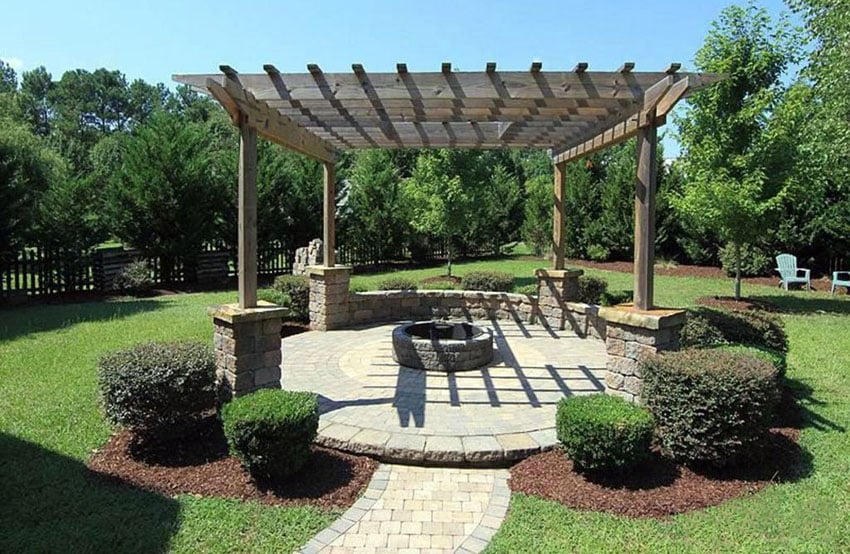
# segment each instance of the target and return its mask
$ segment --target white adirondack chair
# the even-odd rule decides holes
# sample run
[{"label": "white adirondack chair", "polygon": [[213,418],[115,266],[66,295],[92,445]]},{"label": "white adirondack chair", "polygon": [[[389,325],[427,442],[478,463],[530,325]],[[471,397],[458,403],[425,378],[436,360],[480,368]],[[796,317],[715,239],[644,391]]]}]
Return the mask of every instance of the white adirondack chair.
[{"label": "white adirondack chair", "polygon": [[806,283],[806,290],[811,290],[810,279],[810,269],[800,268],[797,267],[797,261],[796,257],[790,254],[781,254],[776,257],[777,267],[776,269],[780,275],[781,279],[781,286],[788,291],[788,285],[795,283]]},{"label": "white adirondack chair", "polygon": [[848,291],[850,291],[850,271],[836,271],[832,273],[831,295],[832,293],[833,295],[837,286],[841,286],[848,287]]}]

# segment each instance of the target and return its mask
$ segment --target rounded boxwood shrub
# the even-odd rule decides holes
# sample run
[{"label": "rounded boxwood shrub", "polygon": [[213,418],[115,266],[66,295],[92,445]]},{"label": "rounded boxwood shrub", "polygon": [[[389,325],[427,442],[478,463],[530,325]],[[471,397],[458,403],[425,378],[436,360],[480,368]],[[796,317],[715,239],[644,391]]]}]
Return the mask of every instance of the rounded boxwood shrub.
[{"label": "rounded boxwood shrub", "polygon": [[293,319],[305,322],[309,320],[309,295],[310,289],[309,280],[306,276],[298,275],[284,275],[276,278],[272,287],[280,296],[278,297],[290,311],[290,315]]},{"label": "rounded boxwood shrub", "polygon": [[138,434],[179,435],[187,431],[215,406],[216,398],[215,367],[213,354],[206,344],[191,342],[156,343],[152,342],[102,356],[98,365],[98,380],[101,402],[108,421],[129,428]]},{"label": "rounded boxwood shrub", "polygon": [[588,304],[601,304],[603,297],[607,291],[608,282],[602,278],[593,276],[581,275],[578,279],[578,301]]},{"label": "rounded boxwood shrub", "polygon": [[643,460],[649,455],[653,434],[653,418],[648,410],[618,397],[601,394],[564,398],[559,403],[556,416],[556,430],[558,439],[573,462],[578,471],[611,470],[626,468]]},{"label": "rounded boxwood shrub", "polygon": [[524,285],[516,288],[515,291],[518,294],[529,296],[538,296],[538,284],[527,284],[529,285]]},{"label": "rounded boxwood shrub", "polygon": [[784,377],[787,370],[787,357],[785,353],[767,348],[754,346],[729,344],[731,345],[722,345],[714,347],[716,350],[746,354],[763,360],[771,364],[776,370],[778,377]]},{"label": "rounded boxwood shrub", "polygon": [[133,294],[143,294],[148,293],[153,288],[155,284],[150,266],[147,261],[141,260],[136,260],[126,265],[113,279],[113,289]]},{"label": "rounded boxwood shrub", "polygon": [[319,418],[317,397],[314,393],[267,389],[262,389],[251,394],[235,399],[223,407],[222,416],[224,431],[232,454],[237,457],[255,478],[266,479],[279,479],[295,473],[307,463],[311,453],[310,446],[317,434]]},{"label": "rounded boxwood shrub", "polygon": [[498,292],[509,292],[513,290],[514,284],[514,276],[510,273],[490,271],[477,271],[469,273],[462,278],[462,289],[467,290]]},{"label": "rounded boxwood shrub", "polygon": [[681,347],[704,347],[725,344],[744,344],[784,352],[788,352],[788,341],[782,321],[777,317],[766,312],[746,311],[727,311],[705,308],[688,310],[688,315],[680,336]]},{"label": "rounded boxwood shrub", "polygon": [[378,290],[404,290],[413,291],[417,290],[417,282],[411,279],[398,276],[394,277],[390,276],[382,280],[378,283]]},{"label": "rounded boxwood shrub", "polygon": [[734,462],[750,453],[766,435],[779,397],[776,368],[765,360],[745,353],[711,349],[691,349],[647,357],[642,363],[644,381],[643,401],[653,414],[657,423],[656,432],[663,453],[674,460],[686,463],[705,463],[720,467]]}]

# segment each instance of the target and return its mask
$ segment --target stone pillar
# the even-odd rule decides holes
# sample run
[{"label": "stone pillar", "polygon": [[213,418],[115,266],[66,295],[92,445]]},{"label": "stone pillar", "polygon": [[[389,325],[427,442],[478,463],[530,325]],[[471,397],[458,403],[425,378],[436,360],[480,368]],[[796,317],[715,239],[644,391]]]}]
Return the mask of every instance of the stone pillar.
[{"label": "stone pillar", "polygon": [[262,388],[280,388],[281,372],[280,366],[282,358],[280,333],[282,320],[288,313],[288,309],[261,301],[256,308],[240,308],[235,304],[210,307],[207,312],[214,318],[214,342],[217,377],[221,393],[221,399],[225,401],[235,396],[241,396]]},{"label": "stone pillar", "polygon": [[307,268],[310,281],[310,301],[309,306],[310,324],[312,329],[324,331],[343,328],[349,324],[349,286],[351,267],[345,266],[326,267],[321,265]]},{"label": "stone pillar", "polygon": [[538,308],[540,318],[550,326],[561,330],[565,329],[567,302],[575,302],[578,298],[578,277],[583,274],[583,270],[566,270],[539,269],[534,272],[538,280]]},{"label": "stone pillar", "polygon": [[607,321],[607,333],[606,344],[607,352],[606,393],[620,396],[632,402],[640,403],[643,383],[639,361],[648,355],[663,351],[679,350],[679,335],[686,318],[686,312],[682,310],[658,309],[639,311],[631,305],[626,304],[612,307],[601,307],[598,315]]}]

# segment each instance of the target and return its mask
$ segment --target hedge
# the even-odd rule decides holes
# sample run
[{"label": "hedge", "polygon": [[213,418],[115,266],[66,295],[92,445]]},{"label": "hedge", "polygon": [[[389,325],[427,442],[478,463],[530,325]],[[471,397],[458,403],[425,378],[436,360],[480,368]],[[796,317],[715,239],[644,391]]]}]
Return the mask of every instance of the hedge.
[{"label": "hedge", "polygon": [[488,271],[470,272],[462,278],[462,289],[467,290],[499,292],[512,292],[514,285],[514,276],[508,273]]}]

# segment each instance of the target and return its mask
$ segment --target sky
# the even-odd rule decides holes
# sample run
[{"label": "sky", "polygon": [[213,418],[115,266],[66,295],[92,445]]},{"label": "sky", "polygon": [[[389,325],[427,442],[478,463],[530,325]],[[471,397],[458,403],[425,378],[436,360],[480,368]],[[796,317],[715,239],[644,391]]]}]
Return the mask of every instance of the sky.
[{"label": "sky", "polygon": [[[2,10],[6,22],[0,35],[0,57],[20,72],[44,65],[56,80],[68,69],[119,69],[130,79],[171,84],[172,73],[214,73],[222,63],[242,72],[262,72],[262,64],[273,63],[281,72],[304,72],[308,63],[316,63],[326,72],[350,71],[352,63],[361,63],[368,72],[394,71],[396,62],[406,62],[410,71],[438,71],[441,63],[448,60],[456,71],[483,70],[486,62],[495,61],[501,70],[525,70],[533,60],[543,62],[543,70],[570,70],[579,62],[589,62],[589,70],[614,71],[625,61],[635,62],[635,70],[658,71],[677,61],[689,68],[713,21],[732,0],[598,0],[594,1],[450,0],[219,1],[137,1],[119,0],[99,2],[47,0],[5,0]],[[757,3],[775,16],[785,9],[782,0],[761,0]],[[679,151],[674,136],[665,136],[665,155],[672,158]]]}]

